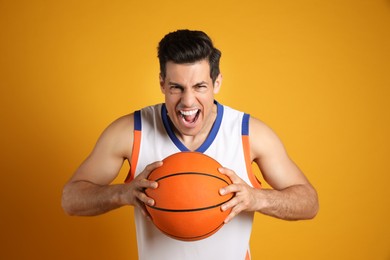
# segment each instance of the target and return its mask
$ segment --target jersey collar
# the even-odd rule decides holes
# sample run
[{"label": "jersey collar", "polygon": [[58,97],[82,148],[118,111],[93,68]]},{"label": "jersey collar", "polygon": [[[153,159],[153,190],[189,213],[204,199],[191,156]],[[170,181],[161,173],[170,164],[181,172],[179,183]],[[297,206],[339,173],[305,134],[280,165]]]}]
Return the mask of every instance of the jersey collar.
[{"label": "jersey collar", "polygon": [[[214,122],[210,132],[203,144],[198,148],[197,147],[196,152],[199,152],[204,153],[209,147],[213,142],[216,137],[221,125],[222,120],[224,111],[224,107],[219,103],[215,100],[214,99],[214,104],[218,105],[217,106],[217,116]],[[179,139],[175,134],[172,128],[172,123],[169,117],[168,116],[165,104],[162,105],[161,114],[165,130],[172,141],[180,151],[184,152],[189,150]]]}]

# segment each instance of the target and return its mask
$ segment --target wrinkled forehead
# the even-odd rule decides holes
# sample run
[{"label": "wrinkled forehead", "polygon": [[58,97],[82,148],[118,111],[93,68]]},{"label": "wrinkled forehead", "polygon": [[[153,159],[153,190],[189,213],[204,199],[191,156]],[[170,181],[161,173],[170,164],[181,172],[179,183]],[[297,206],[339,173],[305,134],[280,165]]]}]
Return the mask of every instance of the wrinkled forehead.
[{"label": "wrinkled forehead", "polygon": [[168,81],[172,81],[178,83],[191,83],[203,81],[207,82],[211,81],[210,72],[210,66],[207,60],[202,60],[192,63],[186,63],[180,64],[169,61],[166,65],[166,76],[164,80]]}]

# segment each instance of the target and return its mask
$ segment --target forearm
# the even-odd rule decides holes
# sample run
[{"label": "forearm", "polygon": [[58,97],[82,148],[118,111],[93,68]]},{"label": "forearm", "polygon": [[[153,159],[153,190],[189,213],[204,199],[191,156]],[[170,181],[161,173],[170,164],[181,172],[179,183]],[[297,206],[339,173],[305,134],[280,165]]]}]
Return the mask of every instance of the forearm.
[{"label": "forearm", "polygon": [[316,191],[309,185],[295,185],[282,190],[276,190],[266,189],[258,190],[258,200],[259,207],[258,211],[266,215],[267,215],[286,220],[292,220],[311,219],[318,213],[318,200]]},{"label": "forearm", "polygon": [[90,216],[99,215],[127,204],[121,199],[124,192],[124,184],[112,185],[99,185],[86,181],[76,181],[67,184],[64,188],[62,198],[62,206],[66,213],[70,215],[85,216]]}]

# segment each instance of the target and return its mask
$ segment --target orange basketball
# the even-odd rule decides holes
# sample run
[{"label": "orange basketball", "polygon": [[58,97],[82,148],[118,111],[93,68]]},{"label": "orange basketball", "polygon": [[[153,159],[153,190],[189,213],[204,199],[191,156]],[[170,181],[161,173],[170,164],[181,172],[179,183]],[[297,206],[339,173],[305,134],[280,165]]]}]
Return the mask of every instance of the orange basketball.
[{"label": "orange basketball", "polygon": [[217,232],[223,225],[223,223],[230,211],[223,212],[219,207],[232,198],[233,194],[221,196],[219,193],[219,189],[231,184],[231,180],[226,176],[218,172],[218,168],[222,166],[216,161],[210,157],[198,152],[180,152],[172,155],[164,159],[162,166],[154,170],[149,176],[149,180],[153,180],[158,182],[158,188],[154,189],[146,189],[146,194],[155,200],[155,205],[146,207],[152,218],[153,222],[157,228],[167,235],[173,238],[186,241],[191,241],[203,239]]}]

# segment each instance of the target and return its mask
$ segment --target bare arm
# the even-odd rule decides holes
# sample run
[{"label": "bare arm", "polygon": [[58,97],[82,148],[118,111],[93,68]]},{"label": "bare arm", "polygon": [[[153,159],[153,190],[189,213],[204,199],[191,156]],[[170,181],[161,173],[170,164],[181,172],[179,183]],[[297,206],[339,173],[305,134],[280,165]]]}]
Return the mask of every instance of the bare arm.
[{"label": "bare arm", "polygon": [[143,213],[146,214],[143,203],[153,204],[154,202],[143,193],[143,188],[156,187],[157,184],[146,179],[150,172],[161,164],[158,162],[150,165],[130,183],[112,185],[111,183],[117,176],[124,161],[130,158],[133,140],[133,115],[128,115],[117,120],[110,125],[103,133],[97,142],[95,147],[92,152],[76,171],[73,176],[65,186],[63,190],[62,201],[62,205],[65,211],[70,215],[80,215],[85,216],[98,215],[120,207],[126,205],[131,205],[140,207]]},{"label": "bare arm", "polygon": [[318,200],[316,191],[301,171],[289,157],[282,143],[273,131],[263,123],[255,119],[251,118],[250,123],[250,140],[252,160],[257,163],[265,179],[273,189],[256,189],[249,186],[243,181],[232,171],[225,168],[220,170],[232,179],[233,184],[220,191],[221,193],[236,192],[235,198],[223,205],[222,210],[232,208],[232,211],[225,222],[229,221],[241,211],[257,211],[278,218],[288,220],[309,219],[314,217],[317,213],[318,209]]}]

